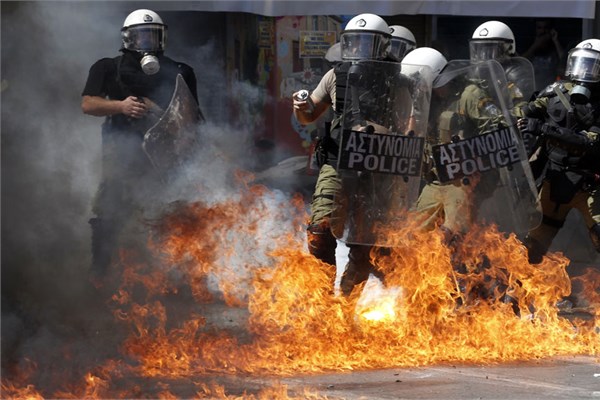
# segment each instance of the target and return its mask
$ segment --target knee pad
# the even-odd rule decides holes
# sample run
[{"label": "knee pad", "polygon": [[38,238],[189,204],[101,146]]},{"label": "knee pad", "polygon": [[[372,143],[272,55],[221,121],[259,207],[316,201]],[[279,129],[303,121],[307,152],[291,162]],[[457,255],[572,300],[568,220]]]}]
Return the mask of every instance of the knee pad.
[{"label": "knee pad", "polygon": [[600,224],[598,223],[597,223],[591,227],[589,232],[591,240],[596,250],[596,251],[600,253]]}]

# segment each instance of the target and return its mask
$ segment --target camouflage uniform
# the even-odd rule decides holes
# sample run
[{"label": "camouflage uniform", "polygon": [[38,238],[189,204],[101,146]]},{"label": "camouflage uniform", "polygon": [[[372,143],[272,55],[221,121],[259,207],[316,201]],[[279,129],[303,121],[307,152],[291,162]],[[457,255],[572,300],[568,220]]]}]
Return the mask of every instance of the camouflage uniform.
[{"label": "camouflage uniform", "polygon": [[[335,257],[337,242],[330,229],[330,218],[333,210],[334,202],[334,196],[339,190],[341,186],[340,179],[334,167],[323,160],[323,156],[327,157],[327,151],[320,146],[317,151],[325,152],[325,154],[316,154],[319,160],[320,168],[316,184],[311,203],[311,215],[307,229],[308,247],[310,253],[322,261],[333,266],[333,276],[335,276],[336,255]],[[325,102],[332,104],[334,111],[338,108],[336,101],[336,78],[334,69],[331,69],[325,74],[312,94],[316,99]]]},{"label": "camouflage uniform", "polygon": [[[493,129],[498,122],[501,115],[492,100],[478,84],[469,83],[463,90],[447,98],[432,99],[429,128],[432,133],[428,134],[428,150],[434,145],[451,142],[454,136],[458,135],[462,139],[472,137]],[[423,189],[415,207],[423,219],[421,226],[426,229],[432,229],[437,225],[452,234],[464,234],[472,223],[474,216],[470,213],[475,200],[470,191],[464,187],[461,182],[452,181],[440,184],[434,167],[430,167],[425,175],[427,183]],[[489,183],[480,180],[479,185]]]},{"label": "camouflage uniform", "polygon": [[[345,61],[326,73],[311,95],[320,102],[329,102],[334,110],[335,117],[331,125],[331,132],[326,137],[321,138],[316,150],[316,156],[319,161],[320,169],[311,203],[311,215],[307,229],[307,235],[309,252],[322,261],[333,266],[332,277],[332,288],[336,270],[336,254],[337,241],[331,230],[331,219],[335,204],[335,195],[341,192],[342,184],[341,179],[335,167],[337,163],[337,144],[338,136],[341,131],[342,114],[344,106],[344,95],[346,91],[347,72],[351,64]],[[349,248],[348,261],[341,279],[341,290],[344,295],[349,295],[355,286],[367,280],[371,273],[381,277],[370,261],[372,246],[351,244]]]}]

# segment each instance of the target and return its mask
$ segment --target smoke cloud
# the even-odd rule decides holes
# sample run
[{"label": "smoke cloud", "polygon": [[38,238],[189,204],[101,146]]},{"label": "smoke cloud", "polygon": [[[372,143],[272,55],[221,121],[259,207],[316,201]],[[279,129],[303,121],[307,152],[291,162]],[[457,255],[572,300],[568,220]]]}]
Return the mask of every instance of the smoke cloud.
[{"label": "smoke cloud", "polygon": [[[91,255],[91,233],[88,219],[93,216],[92,203],[101,178],[101,118],[83,115],[80,108],[81,95],[90,66],[99,58],[118,56],[121,24],[127,14],[135,9],[149,6],[131,2],[2,2],[2,121],[2,372],[16,361],[23,362],[23,355],[35,353],[43,357],[60,357],[47,352],[66,340],[87,355],[93,351],[85,343],[94,338],[86,335],[101,327],[103,321],[113,318],[97,300],[89,282]],[[226,105],[229,100],[221,51],[212,37],[188,37],[177,40],[177,30],[171,28],[166,55],[193,66],[198,79],[199,104],[207,121],[202,127],[203,150],[200,156],[161,197],[161,204],[179,201],[219,202],[237,196],[231,174],[235,169],[256,168],[259,164],[252,150],[254,127],[261,122],[251,104],[264,94],[263,90],[244,83],[236,83],[235,93],[248,99],[248,108],[240,110],[236,121],[227,121]],[[277,194],[265,202],[265,207],[281,208],[286,196]],[[266,223],[259,228],[277,233],[291,227]],[[265,254],[249,255],[260,260]],[[244,250],[244,243],[234,245]]]}]

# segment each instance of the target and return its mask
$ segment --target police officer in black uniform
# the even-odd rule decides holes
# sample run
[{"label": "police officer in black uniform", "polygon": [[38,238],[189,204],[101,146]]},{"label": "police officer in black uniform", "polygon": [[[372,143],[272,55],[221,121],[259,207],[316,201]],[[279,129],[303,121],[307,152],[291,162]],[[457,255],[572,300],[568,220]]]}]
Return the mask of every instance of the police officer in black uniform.
[{"label": "police officer in black uniform", "polygon": [[121,32],[122,42],[121,55],[113,58],[103,58],[92,64],[82,96],[81,110],[86,114],[106,117],[102,129],[103,156],[102,161],[102,180],[94,202],[93,210],[95,217],[90,220],[92,231],[92,272],[100,276],[105,273],[118,244],[119,235],[132,216],[143,208],[143,204],[152,198],[160,184],[160,179],[143,150],[142,144],[146,131],[156,123],[169,104],[175,88],[177,75],[181,74],[197,103],[196,77],[192,68],[184,63],[177,62],[164,55],[167,27],[156,12],[145,9],[139,9],[129,14],[125,20]]}]

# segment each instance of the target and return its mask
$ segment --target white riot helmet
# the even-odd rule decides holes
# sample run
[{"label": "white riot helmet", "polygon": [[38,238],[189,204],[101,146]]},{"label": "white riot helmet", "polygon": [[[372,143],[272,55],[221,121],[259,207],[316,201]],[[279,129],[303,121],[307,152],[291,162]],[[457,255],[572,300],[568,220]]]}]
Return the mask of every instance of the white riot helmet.
[{"label": "white riot helmet", "polygon": [[141,61],[142,68],[146,74],[150,75],[156,73],[160,68],[158,60],[155,54],[160,53],[164,50],[166,42],[167,31],[167,27],[163,22],[161,18],[156,12],[146,9],[138,9],[129,14],[125,20],[121,32],[121,36],[124,49],[138,52],[144,55]]},{"label": "white riot helmet", "polygon": [[572,81],[591,83],[600,82],[600,39],[588,39],[581,42],[574,48],[570,50],[567,60],[565,75],[569,77]]},{"label": "white riot helmet", "polygon": [[342,59],[348,61],[374,59],[380,60],[385,58],[389,55],[390,41],[390,37],[389,28],[386,22],[380,17],[374,14],[365,13],[356,16],[351,19],[340,36]]},{"label": "white riot helmet", "polygon": [[497,21],[487,21],[476,28],[470,40],[470,56],[471,62],[475,63],[492,59],[494,60],[501,61],[515,55],[516,49],[515,38],[511,29],[504,23]]},{"label": "white riot helmet", "polygon": [[442,85],[436,84],[436,81],[441,72],[447,64],[446,58],[438,50],[428,47],[419,47],[409,52],[401,61],[402,69],[402,73],[409,75],[418,71],[419,66],[427,66],[431,69],[432,73],[433,87],[438,87]]},{"label": "white riot helmet", "polygon": [[401,61],[405,55],[416,48],[416,41],[414,36],[411,31],[404,27],[399,25],[390,25],[391,42],[390,57],[397,61]]},{"label": "white riot helmet", "polygon": [[572,81],[576,83],[570,93],[571,99],[577,103],[584,103],[588,102],[591,96],[590,85],[597,84],[600,80],[600,39],[588,39],[581,42],[574,48],[570,50],[565,71],[565,75]]}]

